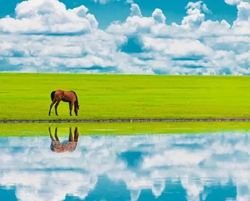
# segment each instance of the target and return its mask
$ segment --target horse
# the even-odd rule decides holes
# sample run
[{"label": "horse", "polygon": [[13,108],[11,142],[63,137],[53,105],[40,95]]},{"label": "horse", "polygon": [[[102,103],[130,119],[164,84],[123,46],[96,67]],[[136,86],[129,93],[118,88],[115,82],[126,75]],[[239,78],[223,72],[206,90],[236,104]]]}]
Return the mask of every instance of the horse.
[{"label": "horse", "polygon": [[51,133],[51,130],[49,126],[49,132],[51,140],[51,144],[50,147],[51,151],[58,153],[69,152],[73,152],[76,148],[78,141],[79,134],[77,126],[74,131],[74,136],[73,138],[71,127],[70,128],[69,132],[69,136],[68,140],[65,141],[61,143],[57,134],[57,127],[55,130],[55,140]]},{"label": "horse", "polygon": [[72,109],[74,104],[74,110],[76,117],[78,114],[79,106],[78,102],[78,98],[75,92],[71,90],[72,91],[59,90],[55,90],[57,91],[52,91],[50,96],[51,96],[52,103],[51,103],[49,111],[49,117],[51,113],[51,110],[54,104],[55,104],[55,112],[58,117],[58,115],[57,108],[60,102],[61,101],[70,103],[69,104],[70,116],[72,116]]}]

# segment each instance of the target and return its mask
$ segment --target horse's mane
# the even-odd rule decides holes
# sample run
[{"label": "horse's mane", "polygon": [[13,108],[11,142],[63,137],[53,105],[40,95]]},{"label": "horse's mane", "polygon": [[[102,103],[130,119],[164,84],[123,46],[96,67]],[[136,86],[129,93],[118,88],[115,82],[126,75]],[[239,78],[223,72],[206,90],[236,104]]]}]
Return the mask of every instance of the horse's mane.
[{"label": "horse's mane", "polygon": [[77,94],[73,91],[71,89],[71,93],[72,92],[75,94],[76,98],[76,104],[79,105],[78,100]]}]

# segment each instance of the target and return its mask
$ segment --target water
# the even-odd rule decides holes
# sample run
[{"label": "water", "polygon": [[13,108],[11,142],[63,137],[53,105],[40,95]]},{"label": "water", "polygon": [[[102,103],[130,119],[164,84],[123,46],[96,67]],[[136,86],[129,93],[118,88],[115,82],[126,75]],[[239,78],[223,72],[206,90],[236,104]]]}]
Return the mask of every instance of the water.
[{"label": "water", "polygon": [[[231,132],[200,134],[149,135],[131,136],[81,136],[80,132],[75,151],[59,153],[51,151],[51,141],[50,136],[44,137],[24,137],[0,138],[0,200],[7,201],[77,201],[81,200],[92,201],[152,201],[156,200],[163,201],[246,201],[250,200],[250,146],[249,133]],[[69,139],[59,136],[61,141]]]}]

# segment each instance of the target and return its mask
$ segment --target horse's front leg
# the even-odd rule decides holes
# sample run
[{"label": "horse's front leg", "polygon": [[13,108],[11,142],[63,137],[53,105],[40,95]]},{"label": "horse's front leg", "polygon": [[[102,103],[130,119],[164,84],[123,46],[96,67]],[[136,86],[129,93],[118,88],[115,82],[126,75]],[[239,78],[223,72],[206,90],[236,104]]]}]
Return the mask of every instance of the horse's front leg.
[{"label": "horse's front leg", "polygon": [[55,135],[56,141],[60,142],[57,132],[58,128],[56,127],[55,131]]},{"label": "horse's front leg", "polygon": [[73,142],[74,141],[72,133],[72,130],[70,126],[69,135],[69,142]]},{"label": "horse's front leg", "polygon": [[69,112],[70,116],[72,116],[72,112],[73,104],[72,102],[69,102],[69,108],[70,114]]},{"label": "horse's front leg", "polygon": [[49,115],[50,117],[51,111],[51,110],[56,101],[54,101],[50,104]]},{"label": "horse's front leg", "polygon": [[78,138],[79,134],[77,126],[74,131],[74,142],[78,142]]},{"label": "horse's front leg", "polygon": [[55,112],[58,117],[57,108],[60,102],[59,100],[55,105]]}]

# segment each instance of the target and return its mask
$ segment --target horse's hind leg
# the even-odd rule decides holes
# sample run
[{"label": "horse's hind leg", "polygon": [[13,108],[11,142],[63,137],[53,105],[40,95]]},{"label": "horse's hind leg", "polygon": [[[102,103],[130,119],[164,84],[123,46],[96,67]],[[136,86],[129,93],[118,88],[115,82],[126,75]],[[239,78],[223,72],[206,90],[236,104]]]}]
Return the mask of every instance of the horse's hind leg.
[{"label": "horse's hind leg", "polygon": [[55,140],[52,135],[51,132],[51,128],[49,126],[49,131],[50,137],[52,141],[56,141]]},{"label": "horse's hind leg", "polygon": [[51,110],[53,106],[56,102],[54,99],[50,106],[49,113],[49,117],[51,113]]},{"label": "horse's hind leg", "polygon": [[59,105],[60,101],[57,101],[55,105],[55,112],[58,117],[57,109],[58,105]]},{"label": "horse's hind leg", "polygon": [[69,102],[70,117],[71,115],[72,117],[72,113],[73,103],[72,102]]}]

